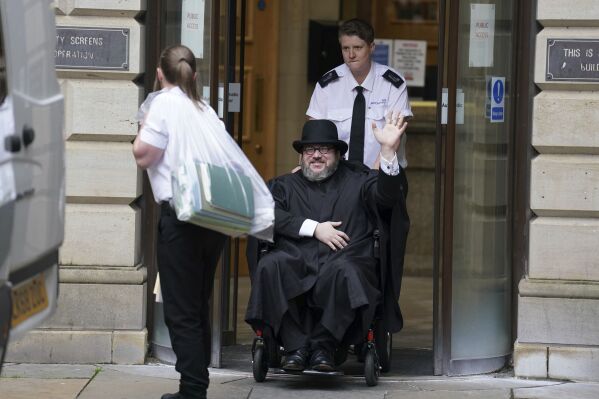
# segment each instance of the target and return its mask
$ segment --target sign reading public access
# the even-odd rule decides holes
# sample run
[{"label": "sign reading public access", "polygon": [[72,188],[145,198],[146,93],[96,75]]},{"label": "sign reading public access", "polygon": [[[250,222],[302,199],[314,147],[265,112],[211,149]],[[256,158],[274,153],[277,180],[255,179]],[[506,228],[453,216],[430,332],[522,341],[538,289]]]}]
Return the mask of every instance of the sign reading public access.
[{"label": "sign reading public access", "polygon": [[129,29],[125,28],[68,27],[57,27],[55,57],[56,69],[92,69],[129,71]]},{"label": "sign reading public access", "polygon": [[546,81],[599,82],[599,39],[569,39],[549,38],[547,42]]}]

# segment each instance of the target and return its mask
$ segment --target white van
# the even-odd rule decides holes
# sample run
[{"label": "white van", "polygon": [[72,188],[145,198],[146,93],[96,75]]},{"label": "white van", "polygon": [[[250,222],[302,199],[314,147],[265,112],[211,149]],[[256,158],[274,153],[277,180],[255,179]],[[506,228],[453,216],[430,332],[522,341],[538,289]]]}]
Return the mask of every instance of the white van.
[{"label": "white van", "polygon": [[0,234],[0,369],[4,358],[7,343],[40,324],[55,311],[58,292],[58,249],[62,242],[64,233],[64,170],[63,97],[56,77],[54,55],[56,44],[55,16],[51,0],[0,0]]}]

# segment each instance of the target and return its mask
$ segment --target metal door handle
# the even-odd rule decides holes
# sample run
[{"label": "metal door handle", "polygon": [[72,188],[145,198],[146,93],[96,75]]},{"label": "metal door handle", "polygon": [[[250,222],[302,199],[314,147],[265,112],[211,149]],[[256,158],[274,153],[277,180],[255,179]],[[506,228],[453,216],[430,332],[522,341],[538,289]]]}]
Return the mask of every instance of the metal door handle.
[{"label": "metal door handle", "polygon": [[21,149],[21,139],[19,136],[15,135],[11,135],[6,137],[5,138],[4,143],[5,149],[6,151],[14,153],[19,152]]},{"label": "metal door handle", "polygon": [[262,152],[262,145],[258,144],[257,145],[256,143],[255,148],[256,153],[261,154]]},{"label": "metal door handle", "polygon": [[35,132],[33,128],[27,125],[26,124],[23,128],[23,133],[22,131],[23,139],[23,143],[26,147],[30,145],[34,140],[35,136]]}]

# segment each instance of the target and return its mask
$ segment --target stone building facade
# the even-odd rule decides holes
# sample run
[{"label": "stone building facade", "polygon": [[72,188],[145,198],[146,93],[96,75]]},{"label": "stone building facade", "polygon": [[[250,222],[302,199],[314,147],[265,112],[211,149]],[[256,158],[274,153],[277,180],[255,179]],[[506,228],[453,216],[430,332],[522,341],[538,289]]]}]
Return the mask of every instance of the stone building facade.
[{"label": "stone building facade", "polygon": [[[132,157],[130,142],[137,130],[136,111],[143,97],[143,89],[135,80],[144,72],[146,27],[139,20],[147,6],[146,0],[55,0],[57,26],[128,28],[130,33],[128,71],[57,70],[65,97],[67,168],[65,241],[60,253],[60,294],[58,311],[51,320],[19,341],[10,343],[6,361],[18,362],[142,364],[147,351],[147,273],[140,255],[140,212],[134,203],[141,194],[142,180]],[[520,283],[517,304],[517,334],[514,347],[514,366],[516,377],[599,381],[599,111],[598,82],[555,82],[546,80],[547,38],[566,38],[599,39],[599,3],[595,0],[573,0],[567,4],[560,0],[536,0],[537,19],[542,30],[530,29],[536,38],[534,82],[540,90],[533,99],[532,131],[518,133],[531,135],[530,185],[517,189],[530,192],[529,236],[521,238],[528,242],[527,268]],[[289,111],[278,116],[282,137],[277,164],[281,170],[287,170],[293,154],[287,145],[294,136],[293,127],[302,119],[309,92],[301,85],[299,103],[283,104],[280,109]],[[293,65],[289,47],[281,40],[281,99],[286,90],[296,92],[302,66]],[[281,26],[281,36],[300,44],[306,28],[303,24],[318,2],[301,2],[302,15]],[[329,5],[320,7],[320,12],[328,18],[335,12]],[[295,8],[290,3],[281,8],[290,16]]]},{"label": "stone building facade", "polygon": [[551,38],[578,39],[599,39],[599,3],[592,0],[575,0],[568,5],[558,0],[537,0],[537,19],[542,28],[536,36],[536,51],[534,80],[540,91],[533,99],[532,145],[536,153],[531,163],[530,184],[530,206],[534,216],[530,221],[528,272],[519,285],[517,340],[514,348],[515,374],[522,377],[599,381],[599,111],[598,83],[594,82],[562,82],[548,81],[546,75],[547,40]]}]

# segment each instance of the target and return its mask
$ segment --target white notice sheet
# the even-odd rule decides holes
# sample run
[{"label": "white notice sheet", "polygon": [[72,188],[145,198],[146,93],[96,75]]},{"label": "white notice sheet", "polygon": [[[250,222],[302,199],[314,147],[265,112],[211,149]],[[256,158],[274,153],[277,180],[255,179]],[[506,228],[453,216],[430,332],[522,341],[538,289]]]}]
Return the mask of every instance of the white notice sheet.
[{"label": "white notice sheet", "polygon": [[427,46],[427,41],[407,40],[394,40],[394,54],[393,67],[401,73],[404,77],[408,86],[415,87],[425,87],[426,56]]},{"label": "white notice sheet", "polygon": [[182,0],[181,43],[191,49],[196,58],[203,59],[204,29],[204,18],[205,0]]},{"label": "white notice sheet", "polygon": [[469,55],[469,67],[492,67],[493,63],[495,18],[495,4],[471,4],[470,32]]}]

